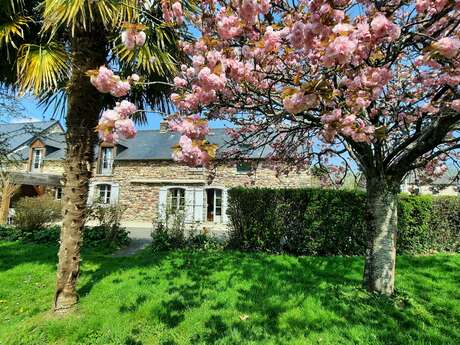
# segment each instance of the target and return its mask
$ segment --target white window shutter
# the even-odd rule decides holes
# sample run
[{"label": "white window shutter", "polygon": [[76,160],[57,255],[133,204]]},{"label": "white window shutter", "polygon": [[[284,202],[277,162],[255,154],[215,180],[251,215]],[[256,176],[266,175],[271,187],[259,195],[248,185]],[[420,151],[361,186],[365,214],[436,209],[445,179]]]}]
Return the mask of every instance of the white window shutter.
[{"label": "white window shutter", "polygon": [[166,220],[167,197],[168,191],[167,187],[162,187],[160,188],[159,197],[159,210],[158,216],[159,214],[159,219],[163,221]]},{"label": "white window shutter", "polygon": [[222,196],[222,216],[223,222],[224,224],[228,223],[227,207],[228,205],[228,196],[227,189],[223,189]]},{"label": "white window shutter", "polygon": [[194,214],[195,194],[195,188],[189,187],[185,189],[185,221],[186,223],[190,223],[194,221]]},{"label": "white window shutter", "polygon": [[89,188],[87,203],[88,205],[92,205],[94,201],[95,187],[94,183],[90,183]]},{"label": "white window shutter", "polygon": [[111,186],[110,203],[110,204],[114,205],[118,203],[119,197],[119,185],[117,184],[112,184]]},{"label": "white window shutter", "polygon": [[204,212],[203,208],[204,202],[204,192],[203,188],[195,188],[195,200],[194,217],[194,221],[199,222],[203,222],[203,216]]}]

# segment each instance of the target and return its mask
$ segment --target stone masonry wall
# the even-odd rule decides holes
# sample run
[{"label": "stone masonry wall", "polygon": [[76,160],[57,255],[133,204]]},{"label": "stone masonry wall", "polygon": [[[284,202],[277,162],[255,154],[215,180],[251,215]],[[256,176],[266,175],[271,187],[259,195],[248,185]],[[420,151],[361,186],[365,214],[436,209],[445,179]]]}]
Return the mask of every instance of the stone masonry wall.
[{"label": "stone masonry wall", "polygon": [[306,173],[297,174],[293,173],[285,177],[277,178],[274,171],[263,164],[259,164],[255,174],[251,176],[237,173],[235,164],[222,164],[217,166],[215,178],[209,183],[206,171],[201,172],[195,169],[180,165],[170,161],[116,161],[114,165],[113,176],[104,176],[96,175],[93,181],[109,181],[118,183],[120,187],[119,192],[119,202],[126,207],[125,220],[150,221],[154,220],[158,212],[159,192],[161,187],[167,185],[201,185],[230,188],[239,186],[270,187],[274,188],[305,187],[316,185],[314,179]]}]

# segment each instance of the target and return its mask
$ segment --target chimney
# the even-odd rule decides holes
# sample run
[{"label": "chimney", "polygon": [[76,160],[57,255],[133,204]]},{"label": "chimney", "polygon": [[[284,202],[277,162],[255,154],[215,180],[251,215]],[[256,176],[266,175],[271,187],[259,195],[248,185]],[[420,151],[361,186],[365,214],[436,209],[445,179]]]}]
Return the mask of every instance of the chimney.
[{"label": "chimney", "polygon": [[160,123],[160,133],[167,133],[169,130],[169,125],[167,121],[162,120]]}]

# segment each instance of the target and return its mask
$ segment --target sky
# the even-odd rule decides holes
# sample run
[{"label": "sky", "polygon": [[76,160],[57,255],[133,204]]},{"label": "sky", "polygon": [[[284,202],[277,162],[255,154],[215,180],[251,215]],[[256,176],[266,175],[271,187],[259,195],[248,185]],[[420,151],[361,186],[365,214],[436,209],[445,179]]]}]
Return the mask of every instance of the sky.
[{"label": "sky", "polygon": [[[23,107],[22,112],[23,116],[19,118],[13,118],[8,121],[11,122],[32,122],[48,120],[60,120],[61,125],[65,126],[65,121],[61,114],[57,114],[57,115],[53,117],[53,110],[49,109],[45,111],[44,107],[40,107],[37,100],[31,96],[24,96],[18,100],[20,105]],[[159,129],[159,126],[162,119],[160,115],[152,113],[148,113],[148,123],[145,125],[135,125],[139,130],[154,129]],[[210,128],[217,128],[228,127],[227,123],[223,121],[214,121],[210,122]]]}]

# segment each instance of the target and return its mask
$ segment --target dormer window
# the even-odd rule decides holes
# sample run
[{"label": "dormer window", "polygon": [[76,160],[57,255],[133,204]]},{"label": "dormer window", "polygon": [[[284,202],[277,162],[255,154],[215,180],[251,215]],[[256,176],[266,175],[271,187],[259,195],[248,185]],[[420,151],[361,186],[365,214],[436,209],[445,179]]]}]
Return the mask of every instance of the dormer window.
[{"label": "dormer window", "polygon": [[43,158],[43,149],[33,149],[32,154],[31,171],[33,172],[37,172],[41,171]]},{"label": "dormer window", "polygon": [[110,175],[112,174],[113,162],[113,158],[114,148],[112,147],[102,147],[101,149],[100,174],[106,175]]}]

